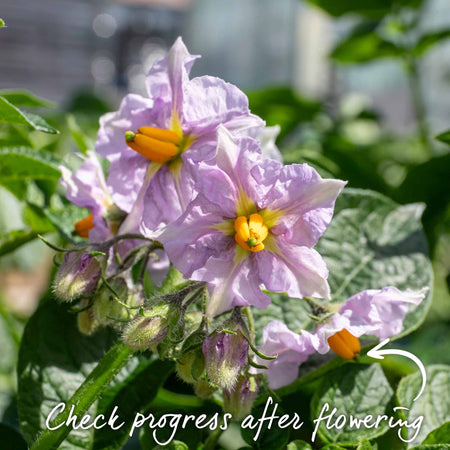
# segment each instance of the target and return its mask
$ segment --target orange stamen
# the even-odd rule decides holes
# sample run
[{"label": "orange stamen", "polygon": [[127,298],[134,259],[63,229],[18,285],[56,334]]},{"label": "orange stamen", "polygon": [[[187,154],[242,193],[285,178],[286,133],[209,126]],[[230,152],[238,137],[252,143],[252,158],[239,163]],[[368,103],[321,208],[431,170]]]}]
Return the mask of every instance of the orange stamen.
[{"label": "orange stamen", "polygon": [[160,163],[164,163],[169,161],[179,153],[180,149],[180,137],[173,131],[143,126],[145,127],[140,127],[137,133],[129,131],[125,132],[125,141],[128,146],[148,159]]},{"label": "orange stamen", "polygon": [[360,343],[359,339],[350,333],[347,329],[343,329],[333,335],[327,339],[327,341],[331,349],[337,354],[343,358],[349,360],[353,360],[360,353],[361,349]]},{"label": "orange stamen", "polygon": [[84,238],[88,238],[89,236],[89,232],[94,226],[93,219],[93,215],[91,214],[86,217],[76,222],[74,226],[74,229],[77,235]]}]

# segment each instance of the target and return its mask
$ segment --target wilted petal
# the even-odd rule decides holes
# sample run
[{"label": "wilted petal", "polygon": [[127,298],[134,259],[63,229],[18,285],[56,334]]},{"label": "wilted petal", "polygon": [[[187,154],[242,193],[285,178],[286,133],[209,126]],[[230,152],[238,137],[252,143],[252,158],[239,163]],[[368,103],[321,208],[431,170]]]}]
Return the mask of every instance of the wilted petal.
[{"label": "wilted petal", "polygon": [[318,352],[325,353],[330,349],[326,339],[345,328],[356,338],[366,334],[376,336],[381,340],[401,333],[404,319],[409,310],[411,305],[418,305],[426,296],[427,288],[417,291],[408,290],[401,291],[394,287],[387,287],[380,290],[365,290],[349,298],[333,316],[323,325],[318,328],[316,332],[320,342]]},{"label": "wilted petal", "polygon": [[280,321],[272,321],[263,329],[263,344],[257,348],[259,351],[268,356],[278,356],[273,360],[267,360],[257,357],[256,362],[267,367],[267,369],[252,369],[253,372],[266,373],[269,383],[269,388],[276,389],[288,385],[297,379],[299,366],[307,359],[310,354],[314,353],[317,346],[317,337],[307,331],[303,331],[299,334],[292,332],[286,325]]}]

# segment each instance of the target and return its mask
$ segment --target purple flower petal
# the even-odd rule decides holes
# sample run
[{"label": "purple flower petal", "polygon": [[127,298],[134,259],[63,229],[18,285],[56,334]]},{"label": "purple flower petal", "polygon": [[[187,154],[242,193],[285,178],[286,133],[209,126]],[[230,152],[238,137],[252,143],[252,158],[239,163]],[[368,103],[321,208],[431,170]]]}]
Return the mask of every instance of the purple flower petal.
[{"label": "purple flower petal", "polygon": [[272,253],[270,250],[256,253],[255,257],[257,261],[261,281],[268,290],[275,292],[287,292],[290,297],[301,298],[308,296],[330,299],[330,290],[327,282],[328,272],[326,265],[319,253],[313,249],[291,245],[285,242],[281,238],[276,240],[277,253]]},{"label": "purple flower petal", "polygon": [[257,350],[268,356],[277,356],[276,360],[265,360],[261,358],[257,357],[257,364],[265,365],[268,369],[251,369],[255,373],[266,373],[269,383],[269,388],[276,389],[288,385],[297,379],[299,366],[307,359],[310,354],[314,353],[317,346],[317,337],[307,331],[303,331],[299,334],[294,333],[283,323],[279,321],[272,321],[263,329],[263,343]]},{"label": "purple flower petal", "polygon": [[188,75],[196,59],[200,57],[199,55],[190,55],[180,36],[177,39],[167,55],[152,66],[146,77],[146,84],[149,97],[157,102],[156,108],[160,114],[159,126],[162,128],[170,128],[170,123],[173,111],[177,112],[180,121],[183,121],[184,113],[184,98],[186,89],[186,85],[189,81]]},{"label": "purple flower petal", "polygon": [[365,290],[349,298],[333,316],[323,325],[318,328],[316,332],[320,343],[318,350],[321,354],[330,350],[326,339],[345,328],[352,334],[357,337],[368,334],[377,336],[380,340],[393,336],[401,332],[404,319],[411,305],[418,305],[426,295],[427,288],[417,291],[408,290],[400,291],[394,287],[387,287],[380,290]]},{"label": "purple flower petal", "polygon": [[259,207],[279,212],[280,217],[272,229],[273,233],[279,235],[283,234],[285,240],[298,245],[313,247],[324,232],[332,219],[335,200],[346,183],[340,180],[332,179],[323,179],[313,168],[306,164],[294,164],[286,166],[271,160],[266,160],[252,170],[252,174],[260,185],[266,187],[266,194]]},{"label": "purple flower petal", "polygon": [[97,242],[107,239],[110,233],[104,218],[109,208],[113,205],[113,201],[108,191],[101,166],[96,156],[93,152],[88,152],[88,156],[77,170],[73,172],[62,166],[60,168],[62,175],[60,182],[66,189],[66,195],[67,199],[77,206],[88,208],[93,216],[94,228],[89,232],[90,241]]}]

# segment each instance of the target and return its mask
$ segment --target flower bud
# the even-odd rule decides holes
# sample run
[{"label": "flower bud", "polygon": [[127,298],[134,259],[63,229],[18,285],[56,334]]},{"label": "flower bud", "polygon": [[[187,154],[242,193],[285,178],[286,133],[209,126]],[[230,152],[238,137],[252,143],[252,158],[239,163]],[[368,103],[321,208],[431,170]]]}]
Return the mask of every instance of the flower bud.
[{"label": "flower bud", "polygon": [[145,317],[139,316],[128,324],[125,329],[122,336],[124,343],[134,350],[140,350],[142,351],[150,349],[156,353],[156,347],[167,335],[169,328],[166,319],[159,316],[151,317]]},{"label": "flower bud", "polygon": [[194,391],[197,396],[201,398],[206,399],[210,397],[217,389],[209,384],[208,381],[203,378],[197,380],[194,385]]},{"label": "flower bud", "polygon": [[179,318],[179,309],[170,304],[164,302],[160,302],[144,312],[142,316],[140,314],[127,325],[123,333],[123,339],[126,345],[135,350],[145,350],[150,349],[156,353],[156,346],[165,339],[169,332],[169,328],[173,326]]},{"label": "flower bud", "polygon": [[[99,323],[94,316],[94,312],[92,307],[85,309],[77,314],[77,323],[79,331],[83,334],[89,336],[93,334],[99,327]],[[80,304],[81,308],[86,308],[88,304],[89,300],[84,298]]]},{"label": "flower bud", "polygon": [[205,366],[205,359],[200,347],[186,353],[177,361],[176,366],[177,373],[180,378],[187,383],[194,383],[198,379],[204,374]]},{"label": "flower bud", "polygon": [[224,411],[232,414],[233,418],[236,420],[240,420],[250,412],[257,395],[259,387],[259,378],[252,376],[248,376],[240,375],[235,386],[231,389],[223,389]]},{"label": "flower bud", "polygon": [[87,296],[93,293],[101,276],[100,264],[96,259],[88,254],[75,251],[72,251],[65,254],[64,260],[59,269],[54,282],[54,293],[62,301],[70,302],[79,297],[83,296]]},{"label": "flower bud", "polygon": [[216,331],[204,340],[202,349],[205,356],[206,372],[208,377],[211,382],[219,387],[224,388],[231,389],[234,385],[241,370],[248,363],[248,352],[249,344],[240,331],[238,330],[236,334],[232,334]]},{"label": "flower bud", "polygon": [[131,307],[139,305],[143,303],[143,296],[138,293],[135,289],[129,289],[125,280],[119,277],[110,282],[111,287],[117,295],[117,298],[110,288],[104,285],[100,288],[98,294],[95,298],[93,307],[95,319],[102,325],[111,325],[120,328],[123,324],[135,316],[136,309],[128,309],[124,304]]}]

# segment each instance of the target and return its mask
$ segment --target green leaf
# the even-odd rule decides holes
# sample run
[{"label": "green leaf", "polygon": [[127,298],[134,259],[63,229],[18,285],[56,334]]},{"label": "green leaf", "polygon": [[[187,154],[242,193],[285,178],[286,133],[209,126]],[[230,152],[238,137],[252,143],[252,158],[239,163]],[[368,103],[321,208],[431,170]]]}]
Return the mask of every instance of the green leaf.
[{"label": "green leaf", "polygon": [[72,115],[68,115],[67,120],[69,130],[77,146],[81,153],[86,154],[86,152],[94,147],[93,143],[82,131],[74,116]]},{"label": "green leaf", "polygon": [[134,419],[135,415],[146,410],[155,397],[159,389],[173,370],[173,363],[168,361],[153,360],[144,360],[123,381],[107,391],[103,394],[97,409],[97,414],[104,414],[106,418],[110,416],[115,406],[118,406],[121,420],[125,422],[124,426],[118,430],[111,430],[108,426],[94,431],[94,439],[93,450],[110,450],[121,448],[126,441]]},{"label": "green leaf", "polygon": [[339,445],[333,444],[329,444],[323,447],[322,446],[322,450],[342,450],[346,448]]},{"label": "green leaf", "polygon": [[0,185],[5,182],[35,180],[60,179],[61,173],[58,167],[61,163],[58,158],[51,154],[43,151],[35,150],[24,147],[9,147],[4,148],[0,148]]},{"label": "green leaf", "polygon": [[[263,426],[259,435],[256,441],[254,439],[259,427],[253,429],[247,428],[243,428],[241,423],[241,435],[245,442],[254,449],[270,449],[272,450],[285,449],[289,439],[289,433],[284,429],[278,427],[275,422],[273,426],[269,430],[267,427]],[[253,409],[251,413],[256,420],[263,416],[265,404]],[[277,415],[282,415],[282,411],[278,407],[277,411]],[[273,410],[274,405],[269,407],[269,411]]]},{"label": "green leaf", "polygon": [[391,42],[385,40],[379,36],[373,31],[368,30],[367,27],[358,27],[349,37],[338,43],[332,51],[330,57],[336,61],[342,63],[362,63],[378,59],[392,57],[398,57],[402,55],[403,50]]},{"label": "green leaf", "polygon": [[256,341],[258,345],[262,343],[262,330],[270,321],[277,320],[282,320],[293,332],[299,332],[302,330],[309,330],[313,327],[314,321],[307,315],[311,312],[307,303],[297,298],[290,298],[285,295],[270,293],[271,302],[266,309],[252,309],[252,313],[256,324]]},{"label": "green leaf", "polygon": [[28,448],[27,444],[22,435],[15,429],[7,425],[0,423],[0,440],[2,448],[6,450],[27,450]]},{"label": "green leaf", "polygon": [[29,202],[22,212],[22,218],[25,224],[38,234],[44,234],[50,232],[56,231],[56,229],[49,219],[46,216],[43,212],[41,208]]},{"label": "green leaf", "polygon": [[3,27],[7,26],[6,25],[3,19],[0,18],[0,28]]},{"label": "green leaf", "polygon": [[436,139],[440,141],[449,145],[450,145],[450,130],[448,130],[436,136]]},{"label": "green leaf", "polygon": [[403,5],[411,7],[419,7],[423,0],[353,0],[308,0],[309,2],[321,8],[331,15],[337,17],[348,14],[358,14],[375,18],[380,18],[390,12],[394,5]]},{"label": "green leaf", "polygon": [[[189,421],[185,428],[179,427],[175,435],[176,441],[172,442],[183,442],[190,449],[203,449],[203,444],[202,443],[209,437],[209,429],[197,429],[193,421]],[[143,414],[147,415],[151,412],[156,417],[155,422],[165,413],[180,414],[184,416],[188,414],[193,414],[197,416],[203,413],[208,414],[208,411],[203,408],[197,411],[187,411],[182,409],[178,409],[176,404],[172,403],[159,409],[153,406]],[[142,449],[149,449],[159,445],[154,438],[154,429],[144,425],[140,430],[140,441]],[[168,426],[163,429],[156,430],[156,436],[159,442],[165,442],[171,437],[172,431],[171,427]],[[170,393],[176,398],[177,394]],[[162,449],[167,447],[158,447]]]},{"label": "green leaf", "polygon": [[17,90],[0,90],[0,95],[9,102],[15,106],[32,108],[37,107],[43,107],[52,108],[56,106],[55,104],[46,100],[36,96],[26,90],[19,89]]},{"label": "green leaf", "polygon": [[[397,395],[400,405],[409,409],[409,411],[402,411],[411,422],[420,416],[424,416],[423,424],[417,436],[410,445],[417,444],[423,441],[430,432],[450,420],[450,366],[442,365],[432,365],[427,368],[427,383],[425,389],[420,398],[414,401],[415,397],[419,391],[422,381],[422,377],[420,373],[415,373],[404,378],[400,381],[397,391]],[[408,436],[411,438],[415,430],[410,427]]]},{"label": "green leaf", "polygon": [[[317,251],[323,256],[329,270],[329,280],[333,301],[340,302],[365,289],[380,289],[387,286],[394,286],[400,289],[419,289],[432,286],[432,268],[428,257],[427,243],[420,220],[423,209],[422,204],[399,205],[380,194],[374,192],[356,189],[345,189],[337,199],[333,220],[316,247]],[[423,321],[429,308],[432,296],[430,291],[420,305],[410,310],[405,319],[401,336],[415,330]]]},{"label": "green leaf", "polygon": [[446,444],[450,444],[450,420],[441,426],[430,432],[422,443],[423,444],[431,445],[434,444],[440,444],[444,443]]},{"label": "green leaf", "polygon": [[[65,307],[58,304],[51,299],[43,304],[30,319],[26,327],[19,352],[18,375],[18,407],[20,423],[27,442],[31,444],[46,427],[45,422],[48,415],[59,402],[67,402],[101,358],[114,341],[115,335],[109,330],[103,330],[97,333],[92,337],[86,337],[80,334],[77,328],[75,315],[67,312]],[[59,449],[90,448],[92,440],[92,430],[73,430]],[[93,406],[88,413],[92,414],[95,410]]]},{"label": "green leaf", "polygon": [[372,450],[372,446],[369,441],[369,440],[364,437],[362,438],[361,438],[359,442],[356,450]]},{"label": "green leaf", "polygon": [[449,450],[450,446],[449,444],[435,444],[433,445],[422,445],[414,447],[410,450]]},{"label": "green leaf", "polygon": [[278,140],[281,140],[299,126],[299,122],[311,122],[321,109],[320,103],[302,98],[295,94],[292,89],[284,87],[275,87],[261,91],[248,93],[249,103],[252,112],[262,117],[266,122],[268,126],[276,125],[280,125],[281,131]]},{"label": "green leaf", "polygon": [[326,402],[330,408],[322,414],[325,416],[330,414],[333,408],[337,408],[337,413],[333,416],[332,423],[336,421],[337,417],[342,414],[346,417],[346,423],[342,429],[335,428],[327,429],[325,425],[326,421],[321,421],[318,430],[318,434],[325,443],[339,443],[345,445],[357,445],[359,440],[364,437],[371,439],[381,435],[389,430],[387,422],[383,420],[378,428],[367,428],[362,425],[360,429],[349,427],[349,415],[363,420],[368,415],[376,416],[386,414],[393,395],[393,391],[382,370],[378,364],[369,365],[355,364],[348,364],[335,370],[325,378],[315,392],[311,404],[311,414],[312,420],[319,418]]},{"label": "green leaf", "polygon": [[443,30],[427,33],[421,36],[415,46],[413,50],[414,54],[418,56],[422,56],[424,54],[435,45],[446,39],[450,38],[450,29]]},{"label": "green leaf", "polygon": [[304,441],[300,440],[296,440],[289,443],[286,448],[288,450],[312,450],[312,448],[309,444]]},{"label": "green leaf", "polygon": [[189,450],[189,447],[184,443],[180,441],[176,441],[176,440],[166,445],[162,446],[159,445],[153,448],[153,450],[161,450],[165,449],[170,450]]},{"label": "green leaf", "polygon": [[31,229],[25,229],[21,230],[15,230],[5,233],[0,233],[0,257],[11,252],[25,244],[33,240],[37,237],[37,232]]},{"label": "green leaf", "polygon": [[396,195],[401,202],[420,201],[428,204],[424,217],[427,221],[437,217],[445,212],[450,202],[450,191],[447,186],[442,180],[446,179],[450,170],[450,152],[442,155],[436,156],[425,162],[411,168],[403,182],[397,190]]},{"label": "green leaf", "polygon": [[65,204],[55,208],[43,208],[42,212],[68,242],[72,241],[81,240],[71,235],[74,228],[74,224],[78,221],[86,217],[89,213],[87,209],[78,207],[72,204]]},{"label": "green leaf", "polygon": [[0,95],[0,122],[6,123],[10,123],[29,126],[36,130],[51,134],[59,134],[58,130],[52,127],[41,117],[31,113],[26,113],[22,111],[16,107],[5,98]]}]

